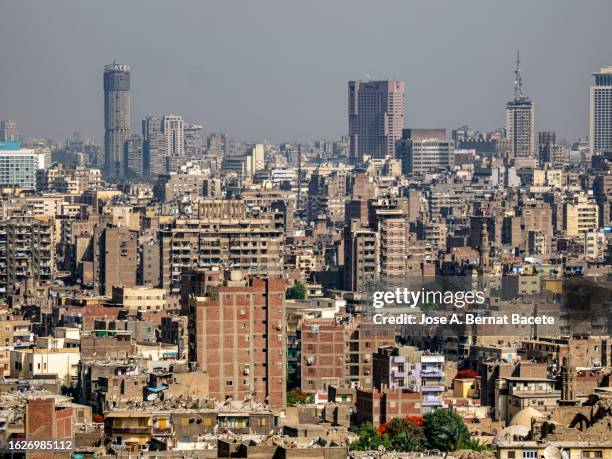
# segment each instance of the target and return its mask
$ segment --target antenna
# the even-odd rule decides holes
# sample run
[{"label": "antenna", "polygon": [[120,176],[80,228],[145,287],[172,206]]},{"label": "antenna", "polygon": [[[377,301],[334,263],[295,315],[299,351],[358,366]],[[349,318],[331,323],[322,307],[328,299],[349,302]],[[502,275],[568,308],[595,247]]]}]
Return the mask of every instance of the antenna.
[{"label": "antenna", "polygon": [[520,53],[517,49],[516,62],[515,76],[514,85],[514,101],[518,101],[524,99],[522,87],[522,79],[520,71]]}]

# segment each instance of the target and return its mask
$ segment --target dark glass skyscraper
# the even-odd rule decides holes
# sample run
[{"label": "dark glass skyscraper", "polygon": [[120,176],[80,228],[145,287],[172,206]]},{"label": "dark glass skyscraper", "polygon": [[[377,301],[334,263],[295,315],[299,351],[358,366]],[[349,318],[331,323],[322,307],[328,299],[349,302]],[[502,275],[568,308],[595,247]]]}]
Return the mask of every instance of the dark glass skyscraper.
[{"label": "dark glass skyscraper", "polygon": [[403,81],[390,80],[386,81],[348,81],[348,113],[350,144],[350,158],[353,163],[361,163],[365,155],[375,158],[383,158],[388,155],[394,158],[395,154],[395,144],[401,137],[404,124],[405,100],[405,85]]},{"label": "dark glass skyscraper", "polygon": [[104,71],[104,98],[105,146],[105,171],[107,175],[117,177],[125,175],[126,169],[124,150],[125,142],[130,134],[130,77],[129,66],[115,63],[106,65]]}]

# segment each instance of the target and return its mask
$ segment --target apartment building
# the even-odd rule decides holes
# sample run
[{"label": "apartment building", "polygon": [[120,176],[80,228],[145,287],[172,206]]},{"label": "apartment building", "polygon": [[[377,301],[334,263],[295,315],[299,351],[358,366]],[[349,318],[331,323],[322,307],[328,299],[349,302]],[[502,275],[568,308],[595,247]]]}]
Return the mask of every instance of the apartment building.
[{"label": "apartment building", "polygon": [[54,233],[55,227],[53,219],[48,217],[14,216],[0,223],[0,296],[7,297],[15,293],[18,285],[28,280],[32,280],[36,285],[48,285],[53,282],[55,253]]},{"label": "apartment building", "polygon": [[257,217],[243,213],[241,217],[222,217],[214,216],[197,219],[177,219],[170,228],[161,232],[161,268],[162,287],[176,293],[180,292],[180,277],[182,272],[188,269],[202,269],[239,270],[249,274],[277,278],[282,276],[282,246],[284,238],[284,230],[272,214],[267,214]]},{"label": "apartment building", "polygon": [[189,359],[209,374],[209,396],[218,400],[243,400],[251,397],[259,401],[268,401],[271,406],[284,406],[286,399],[286,373],[287,369],[286,352],[285,283],[282,279],[268,279],[257,277],[243,279],[239,271],[232,271],[229,278],[222,285],[211,289],[209,296],[192,297],[190,302],[189,321]]},{"label": "apartment building", "polygon": [[367,322],[361,322],[355,319],[350,320],[333,319],[305,319],[301,325],[301,387],[302,391],[313,394],[320,393],[326,393],[329,385],[339,386],[344,385],[367,388],[373,386],[372,363],[373,355],[379,347],[395,345],[395,328],[391,326],[382,326]]},{"label": "apartment building", "polygon": [[598,229],[599,224],[599,209],[596,202],[584,195],[577,195],[566,202],[563,208],[564,222],[564,226],[567,236],[575,236]]},{"label": "apartment building", "polygon": [[101,295],[111,296],[114,286],[132,287],[136,286],[136,277],[138,265],[137,250],[137,238],[138,232],[125,227],[108,227],[95,230],[93,245],[94,249],[93,265],[94,285]]}]

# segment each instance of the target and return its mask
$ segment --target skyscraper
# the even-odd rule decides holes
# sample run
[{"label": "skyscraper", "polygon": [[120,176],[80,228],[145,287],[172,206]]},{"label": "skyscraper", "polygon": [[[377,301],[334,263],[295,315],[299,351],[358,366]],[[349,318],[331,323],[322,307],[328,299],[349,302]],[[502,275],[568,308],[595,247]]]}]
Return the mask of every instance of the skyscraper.
[{"label": "skyscraper", "polygon": [[184,122],[181,116],[171,115],[164,115],[162,125],[166,140],[166,144],[168,156],[182,156],[184,153]]},{"label": "skyscraper", "polygon": [[19,137],[16,124],[14,121],[8,120],[2,120],[0,123],[0,141],[8,142],[15,141],[19,140]]},{"label": "skyscraper", "polygon": [[167,152],[165,135],[162,131],[162,124],[160,119],[150,115],[148,115],[142,122],[143,150],[143,172],[145,176],[152,176],[167,172],[166,161]]},{"label": "skyscraper", "polygon": [[194,124],[187,124],[184,128],[184,150],[186,155],[190,157],[201,157],[204,148],[203,129],[202,125]]},{"label": "skyscraper", "polygon": [[143,143],[142,136],[138,134],[133,134],[126,139],[125,146],[125,160],[126,174],[128,177],[135,176],[143,176]]},{"label": "skyscraper", "polygon": [[383,158],[388,155],[395,156],[395,142],[401,138],[404,123],[405,103],[405,83],[401,81],[390,80],[386,81],[348,81],[348,108],[350,147],[350,161],[357,164],[363,160],[364,154],[376,158]]},{"label": "skyscraper", "polygon": [[105,170],[108,175],[118,177],[124,175],[126,171],[124,153],[125,142],[130,132],[130,75],[129,66],[114,62],[104,67],[104,102],[105,144]]},{"label": "skyscraper", "polygon": [[506,104],[506,134],[511,155],[516,159],[536,158],[535,108],[531,100],[523,94],[522,83],[522,79],[520,71],[520,55],[517,53],[514,87],[514,99]]},{"label": "skyscraper", "polygon": [[600,73],[594,73],[595,83],[590,89],[590,132],[589,136],[591,153],[612,149],[612,66],[601,68]]}]

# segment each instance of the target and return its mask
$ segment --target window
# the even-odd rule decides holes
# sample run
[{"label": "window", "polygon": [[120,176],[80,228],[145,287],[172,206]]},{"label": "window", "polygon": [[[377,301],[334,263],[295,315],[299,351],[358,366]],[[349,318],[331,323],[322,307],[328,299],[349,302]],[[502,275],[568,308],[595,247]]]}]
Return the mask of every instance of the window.
[{"label": "window", "polygon": [[226,380],[225,383],[226,386],[231,386],[233,385],[233,381],[231,380]]},{"label": "window", "polygon": [[515,451],[513,450],[509,451],[508,450],[507,457],[509,459],[515,459]]},{"label": "window", "polygon": [[537,459],[537,451],[535,450],[523,450],[522,454],[522,458],[525,459]]}]

